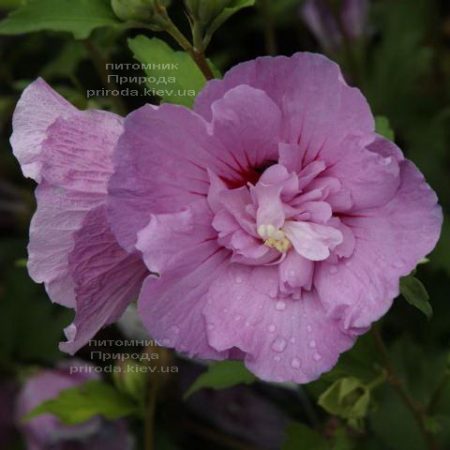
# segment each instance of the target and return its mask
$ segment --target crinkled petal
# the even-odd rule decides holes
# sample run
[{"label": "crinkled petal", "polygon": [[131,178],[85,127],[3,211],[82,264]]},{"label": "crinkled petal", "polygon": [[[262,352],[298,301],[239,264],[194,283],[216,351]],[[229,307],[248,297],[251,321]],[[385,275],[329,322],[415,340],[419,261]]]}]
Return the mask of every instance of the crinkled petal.
[{"label": "crinkled petal", "polygon": [[299,300],[287,299],[277,299],[278,285],[278,270],[274,267],[243,268],[242,266],[232,265],[215,279],[208,293],[209,301],[204,309],[204,313],[208,326],[208,338],[210,345],[221,353],[236,347],[243,352],[246,366],[260,378],[270,381],[305,383],[314,380],[334,365],[340,353],[351,347],[355,339],[340,331],[337,323],[326,317],[323,307],[315,294],[305,292]]},{"label": "crinkled petal", "polygon": [[24,175],[38,182],[41,180],[42,152],[42,144],[46,140],[48,127],[59,117],[66,117],[75,113],[76,109],[68,102],[51,88],[48,85],[45,81],[39,78],[25,89],[16,107],[13,118],[13,133],[11,137],[11,144],[14,154],[20,163]]},{"label": "crinkled petal", "polygon": [[119,319],[131,301],[136,300],[142,283],[148,272],[139,254],[130,254],[123,250],[118,244],[108,225],[105,206],[101,206],[89,212],[75,236],[75,245],[69,257],[70,271],[74,279],[76,300],[76,316],[74,322],[66,331],[68,341],[60,344],[61,350],[72,354],[89,342],[102,327]]},{"label": "crinkled petal", "polygon": [[[36,192],[37,202],[37,210],[32,220],[30,230],[29,257],[28,268],[31,276],[37,282],[44,282],[52,300],[67,306],[75,306],[73,281],[68,266],[68,256],[74,245],[74,234],[80,227],[86,215],[89,211],[105,202],[107,181],[112,172],[112,151],[122,130],[122,119],[114,114],[98,111],[81,112],[72,107],[60,112],[55,104],[53,109],[60,115],[54,118],[52,125],[48,121],[38,122],[31,115],[28,119],[33,127],[33,133],[29,134],[23,122],[27,119],[26,110],[38,115],[41,107],[43,118],[47,114],[46,109],[51,107],[50,100],[62,105],[66,102],[42,82],[36,82],[25,93],[19,103],[18,110],[19,118],[15,122],[14,135],[12,141],[15,151],[22,152],[21,135],[25,140],[42,138],[39,144],[39,152],[33,150],[33,167],[39,166],[39,185]],[[38,125],[47,128],[39,130]]]},{"label": "crinkled petal", "polygon": [[437,204],[436,195],[426,183],[422,175],[412,163],[403,160],[400,166],[401,186],[393,199],[382,207],[365,210],[342,220],[345,225],[350,228],[355,238],[354,249],[352,256],[336,265],[331,266],[326,262],[321,265],[316,272],[314,283],[328,315],[340,320],[344,330],[360,329],[364,330],[386,312],[399,292],[399,279],[412,271],[420,260],[426,256],[434,247],[439,237],[442,221],[442,210]]}]

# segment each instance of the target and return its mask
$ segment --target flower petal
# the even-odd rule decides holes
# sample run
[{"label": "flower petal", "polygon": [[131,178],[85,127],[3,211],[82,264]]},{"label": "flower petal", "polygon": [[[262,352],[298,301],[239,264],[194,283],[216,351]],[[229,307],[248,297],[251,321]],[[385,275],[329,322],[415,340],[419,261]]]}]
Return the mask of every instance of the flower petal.
[{"label": "flower petal", "polygon": [[139,232],[137,246],[141,250],[148,268],[160,274],[158,278],[151,276],[145,280],[139,299],[138,306],[140,317],[149,334],[161,344],[202,358],[223,359],[222,355],[210,347],[206,338],[206,328],[201,312],[206,301],[205,295],[209,286],[229,257],[229,252],[220,248],[215,240],[211,239],[211,233],[216,234],[210,225],[211,219],[205,200],[197,202],[193,207],[177,213],[169,214],[153,215],[148,225]]},{"label": "flower petal", "polygon": [[323,307],[315,294],[306,292],[297,300],[276,298],[278,290],[278,269],[273,267],[244,268],[237,265],[232,265],[215,279],[209,291],[209,301],[204,309],[204,313],[208,326],[208,337],[210,345],[221,352],[237,348],[244,352],[245,365],[261,379],[271,381],[305,383],[315,379],[334,365],[340,353],[351,347],[354,339],[340,331],[337,323],[326,317]]},{"label": "flower petal", "polygon": [[[38,81],[28,88],[19,102],[12,142],[15,152],[29,165],[27,170],[37,171],[40,184],[36,191],[37,203],[37,210],[32,220],[30,229],[29,258],[28,267],[31,277],[37,282],[44,282],[52,300],[67,306],[74,306],[75,301],[73,281],[68,268],[68,256],[74,245],[74,234],[80,227],[86,215],[89,211],[105,202],[107,181],[112,171],[112,151],[122,130],[122,119],[114,114],[98,111],[81,112],[72,107],[66,106],[61,109],[67,103],[41,81]],[[31,153],[24,155],[24,145],[30,145]],[[59,115],[52,115],[50,124],[47,108]],[[42,116],[42,121],[37,120],[34,115]]]},{"label": "flower petal", "polygon": [[13,117],[13,133],[11,137],[11,144],[14,154],[20,163],[24,176],[31,178],[38,182],[41,180],[42,150],[42,145],[47,137],[47,128],[59,117],[71,116],[76,110],[71,104],[49,87],[45,81],[40,78],[25,89],[16,107]]},{"label": "flower petal", "polygon": [[344,330],[360,329],[364,330],[374,321],[378,319],[388,310],[399,291],[399,279],[412,271],[420,260],[433,249],[439,237],[442,220],[442,210],[437,204],[436,195],[426,183],[421,174],[411,162],[403,161],[400,166],[401,185],[395,197],[384,206],[361,211],[356,215],[342,219],[344,224],[351,229],[355,238],[355,247],[351,257],[332,267],[325,263],[318,267],[314,281],[321,300],[329,316],[340,319]]},{"label": "flower petal", "polygon": [[206,123],[200,116],[183,107],[165,104],[158,108],[147,105],[130,114],[125,121],[125,130],[118,143],[115,155],[115,172],[109,184],[109,217],[115,233],[122,246],[131,251],[136,243],[137,232],[146,225],[151,214],[171,213],[179,211],[192,202],[207,195],[210,183],[207,169],[219,174],[230,177],[236,172],[235,163],[219,143],[209,134]]},{"label": "flower petal", "polygon": [[212,104],[212,132],[217,139],[219,139],[244,173],[249,169],[254,169],[266,162],[276,160],[278,155],[277,148],[281,123],[281,112],[277,106],[263,91],[246,85],[242,85],[229,90],[223,97]]},{"label": "flower petal", "polygon": [[338,229],[329,226],[305,222],[301,222],[287,221],[283,228],[287,236],[294,247],[296,252],[302,256],[312,261],[320,261],[326,259],[330,255],[330,251],[343,241],[343,235]]},{"label": "flower petal", "polygon": [[75,284],[76,304],[76,317],[73,324],[69,326],[66,332],[69,341],[60,344],[60,350],[73,354],[89,342],[102,327],[119,319],[131,301],[136,300],[142,283],[148,272],[139,254],[129,254],[120,247],[110,229],[107,219],[105,206],[101,206],[89,212],[84,220],[81,229],[75,234],[75,246],[69,257],[70,270]]}]

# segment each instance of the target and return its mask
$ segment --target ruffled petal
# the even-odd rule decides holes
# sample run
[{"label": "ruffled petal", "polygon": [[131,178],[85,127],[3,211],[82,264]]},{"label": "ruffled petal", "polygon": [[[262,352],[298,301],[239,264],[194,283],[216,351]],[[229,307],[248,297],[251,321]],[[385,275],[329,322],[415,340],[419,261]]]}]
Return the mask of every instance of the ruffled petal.
[{"label": "ruffled petal", "polygon": [[206,358],[221,359],[223,355],[211,348],[206,340],[206,328],[201,312],[206,302],[206,292],[212,281],[222,269],[229,256],[229,252],[220,248],[215,240],[211,239],[211,235],[216,233],[210,226],[211,219],[205,200],[196,202],[193,206],[181,212],[170,214],[152,215],[149,224],[138,233],[137,247],[142,253],[149,270],[159,273],[159,277],[151,276],[146,279],[139,297],[138,307],[140,316],[149,334],[161,344],[192,355]]},{"label": "ruffled petal", "polygon": [[353,216],[342,219],[344,224],[351,229],[355,239],[353,255],[337,265],[322,264],[317,270],[314,282],[320,298],[329,316],[341,320],[341,327],[346,330],[364,330],[373,322],[380,318],[390,307],[394,298],[399,294],[399,278],[407,275],[416,267],[417,263],[433,249],[439,237],[442,221],[442,212],[437,202],[436,195],[426,183],[422,175],[412,163],[404,160],[400,166],[401,186],[393,199],[382,207],[364,210]]},{"label": "ruffled petal", "polygon": [[246,268],[236,265],[232,265],[215,279],[208,293],[209,301],[204,309],[204,313],[208,326],[208,338],[210,345],[221,353],[236,348],[242,351],[246,366],[260,378],[270,381],[305,383],[314,380],[336,363],[339,354],[352,346],[354,338],[340,331],[337,323],[331,319],[327,318],[323,307],[315,294],[305,292],[300,299],[277,299],[278,285],[278,270],[273,267]]},{"label": "ruffled petal", "polygon": [[283,229],[293,246],[296,252],[302,256],[312,261],[322,261],[329,257],[330,251],[343,242],[343,235],[339,230],[333,227],[314,223],[287,221],[284,226]]},{"label": "ruffled petal", "polygon": [[49,87],[45,81],[39,78],[25,89],[16,107],[13,117],[13,133],[11,137],[11,145],[13,149],[13,153],[20,163],[24,176],[31,178],[38,182],[41,180],[42,152],[42,145],[47,137],[47,129],[57,118],[69,116],[76,112],[76,109],[62,97]]},{"label": "ruffled petal", "polygon": [[60,343],[60,350],[73,354],[89,342],[103,326],[113,323],[119,319],[131,301],[136,300],[143,281],[148,273],[147,269],[138,253],[129,254],[120,247],[111,231],[107,221],[106,206],[101,206],[88,213],[80,229],[75,234],[75,245],[69,256],[69,265],[75,286],[76,306],[76,316],[74,322],[66,330],[67,342]]},{"label": "ruffled petal", "polygon": [[281,124],[281,112],[278,107],[263,91],[246,85],[242,85],[229,90],[223,97],[212,104],[212,133],[223,145],[232,156],[239,167],[241,172],[245,174],[249,169],[256,168],[269,161],[276,161],[278,154],[277,149]]},{"label": "ruffled petal", "polygon": [[235,163],[219,142],[210,135],[207,124],[201,117],[186,108],[166,104],[158,108],[147,105],[130,114],[125,121],[125,130],[118,143],[115,155],[115,171],[109,184],[109,215],[113,230],[122,246],[131,252],[136,242],[137,232],[147,224],[150,214],[170,213],[179,211],[194,201],[207,195],[210,183],[207,169],[222,176],[231,177],[238,170]]},{"label": "ruffled petal", "polygon": [[236,66],[227,73],[222,80],[216,80],[207,84],[195,101],[195,110],[209,120],[213,103],[224,96],[226,92],[235,87],[244,84],[263,91],[277,104],[283,115],[282,141],[292,144],[298,144],[297,150],[306,157],[302,158],[306,162],[312,162],[320,151],[330,151],[338,146],[344,138],[351,135],[361,136],[374,131],[374,121],[366,100],[358,89],[349,87],[345,82],[338,66],[327,58],[321,55],[309,53],[298,53],[289,58],[284,56],[259,58]]},{"label": "ruffled petal", "polygon": [[[68,256],[74,245],[74,234],[80,227],[86,215],[89,211],[105,202],[107,181],[112,172],[112,151],[122,130],[122,119],[114,114],[98,111],[81,112],[70,106],[42,81],[37,81],[26,90],[18,104],[12,141],[14,151],[25,165],[29,164],[26,170],[35,171],[37,180],[41,182],[36,191],[37,203],[37,210],[32,220],[30,229],[29,258],[28,267],[31,277],[37,282],[44,282],[48,293],[53,301],[73,307],[75,303],[74,285],[68,266]],[[27,144],[30,149],[30,153],[23,153]]]}]

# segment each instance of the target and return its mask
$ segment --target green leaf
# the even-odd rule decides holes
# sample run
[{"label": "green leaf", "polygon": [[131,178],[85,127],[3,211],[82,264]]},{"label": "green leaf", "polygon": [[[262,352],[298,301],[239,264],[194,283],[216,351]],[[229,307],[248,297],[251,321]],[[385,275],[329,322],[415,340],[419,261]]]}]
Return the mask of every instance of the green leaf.
[{"label": "green leaf", "polygon": [[[150,39],[142,35],[128,40],[128,44],[136,59],[144,65],[151,65],[153,69],[146,69],[145,71],[150,80],[147,84],[165,102],[180,104],[189,107],[191,107],[197,94],[202,88],[206,81],[200,70],[187,53],[174,50],[162,40],[155,38]],[[158,79],[167,79],[174,78],[174,82],[163,84],[158,84]]]},{"label": "green leaf", "polygon": [[433,312],[432,307],[429,301],[429,296],[422,282],[413,276],[409,275],[400,279],[400,291],[402,295],[408,303],[420,310],[428,319],[431,319]]},{"label": "green leaf", "polygon": [[288,426],[286,431],[287,437],[281,450],[298,450],[302,449],[309,450],[328,450],[329,448],[325,439],[315,431],[300,423],[293,423]]},{"label": "green leaf", "polygon": [[223,389],[240,384],[250,384],[256,380],[256,377],[246,369],[242,362],[238,361],[224,361],[211,364],[208,368],[208,370],[197,378],[187,391],[184,396],[185,399],[202,388]]},{"label": "green leaf", "polygon": [[393,131],[390,125],[388,118],[384,116],[376,116],[375,119],[375,124],[376,132],[382,136],[388,139],[393,141],[395,136]]},{"label": "green leaf", "polygon": [[69,32],[73,34],[76,39],[84,39],[88,37],[94,29],[101,27],[112,26],[116,26],[120,23],[113,13],[108,0],[29,0],[25,5],[14,11],[4,20],[0,24],[0,34],[9,35],[13,35],[46,30],[51,31]]},{"label": "green leaf", "polygon": [[37,407],[24,417],[24,420],[29,420],[41,415],[49,413],[55,416],[65,424],[70,425],[75,425],[85,422],[95,416],[101,416],[109,420],[114,420],[137,413],[136,405],[125,395],[113,388],[115,387],[98,380],[94,380],[79,386],[61,391],[58,397],[44,402]]}]

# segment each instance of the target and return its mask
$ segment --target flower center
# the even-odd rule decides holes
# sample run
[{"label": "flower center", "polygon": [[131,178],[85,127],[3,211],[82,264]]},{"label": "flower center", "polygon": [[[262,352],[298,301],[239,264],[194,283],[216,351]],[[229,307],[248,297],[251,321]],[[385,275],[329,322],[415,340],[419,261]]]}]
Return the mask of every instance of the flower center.
[{"label": "flower center", "polygon": [[281,253],[285,253],[291,248],[291,243],[287,237],[282,229],[277,228],[271,224],[266,225],[264,224],[258,227],[257,232],[260,237],[264,240],[264,245],[275,249]]}]

